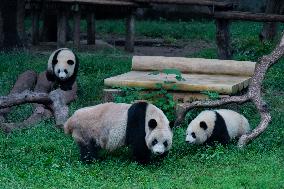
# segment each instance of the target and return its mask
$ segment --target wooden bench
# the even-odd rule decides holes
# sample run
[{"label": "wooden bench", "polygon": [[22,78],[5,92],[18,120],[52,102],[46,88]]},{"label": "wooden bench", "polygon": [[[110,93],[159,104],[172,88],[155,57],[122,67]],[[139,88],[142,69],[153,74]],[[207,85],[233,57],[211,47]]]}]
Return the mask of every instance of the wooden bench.
[{"label": "wooden bench", "polygon": [[[187,101],[193,98],[197,99],[203,99],[205,95],[201,95],[200,92],[207,91],[212,92],[216,92],[223,95],[232,95],[237,93],[248,87],[250,79],[254,72],[255,66],[254,62],[245,61],[225,60],[194,58],[168,57],[156,56],[134,56],[132,60],[132,68],[130,72],[109,78],[104,80],[104,85],[107,87],[140,87],[149,90],[153,90],[157,89],[161,86],[166,89],[171,91],[174,96],[175,97],[184,99],[181,101]],[[169,69],[179,70],[182,74],[181,75],[184,80],[177,80],[176,75],[163,73],[163,71]],[[105,91],[106,101],[112,100],[112,96],[110,93],[120,94],[118,91],[106,89]],[[159,74],[153,73],[159,71]]]}]

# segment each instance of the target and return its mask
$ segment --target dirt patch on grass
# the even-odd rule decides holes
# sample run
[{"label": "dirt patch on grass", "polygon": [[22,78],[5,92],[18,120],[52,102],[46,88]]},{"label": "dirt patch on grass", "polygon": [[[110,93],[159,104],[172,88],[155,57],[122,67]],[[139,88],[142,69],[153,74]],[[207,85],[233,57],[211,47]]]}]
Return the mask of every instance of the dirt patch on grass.
[{"label": "dirt patch on grass", "polygon": [[[168,56],[179,57],[177,56],[184,57],[189,56],[207,48],[213,48],[214,44],[206,41],[204,40],[193,40],[189,41],[179,40],[171,40],[155,38],[154,38],[139,37],[135,39],[135,49],[133,55],[158,56]],[[108,43],[120,49],[124,49],[125,40],[122,38],[113,37],[106,40]]]},{"label": "dirt patch on grass", "polygon": [[[214,44],[210,42],[202,40],[190,40],[192,41],[176,40],[171,41],[164,39],[154,38],[140,37],[135,38],[135,48],[134,53],[130,53],[130,55],[158,56],[186,57],[196,53],[204,49],[209,48],[214,48]],[[113,49],[117,48],[121,50],[124,50],[125,39],[120,36],[109,36],[104,39],[96,40],[96,45],[87,45],[86,40],[82,40],[79,52],[87,52],[92,53],[104,49]],[[38,53],[49,53],[58,48],[57,47],[55,42],[43,42],[36,46],[30,46],[29,49],[31,52]],[[66,46],[74,50],[73,42],[69,41]]]}]

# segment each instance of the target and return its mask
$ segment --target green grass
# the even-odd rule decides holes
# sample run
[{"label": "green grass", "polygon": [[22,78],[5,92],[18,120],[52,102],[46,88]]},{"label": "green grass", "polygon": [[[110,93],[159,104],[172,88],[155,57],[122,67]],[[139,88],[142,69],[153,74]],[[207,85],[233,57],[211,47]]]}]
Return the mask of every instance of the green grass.
[{"label": "green grass", "polygon": [[[284,119],[284,95],[283,91],[284,85],[284,59],[270,69],[264,82],[263,91],[272,115],[272,120],[266,132],[242,150],[238,149],[235,143],[225,146],[210,147],[200,146],[188,146],[184,141],[186,127],[174,128],[174,136],[173,147],[168,157],[162,161],[157,160],[146,166],[139,165],[131,160],[129,152],[125,147],[112,153],[102,153],[103,160],[99,160],[90,165],[85,165],[80,162],[78,150],[71,137],[66,135],[60,130],[55,128],[53,119],[44,120],[31,129],[16,132],[7,136],[0,132],[0,188],[135,188],[280,188],[284,188],[284,129],[283,125]],[[82,52],[78,53],[81,64],[78,80],[79,86],[78,99],[70,105],[70,112],[72,113],[79,108],[100,103],[102,98],[103,79],[130,70],[131,58],[122,58],[120,51],[99,51],[92,54]],[[196,39],[214,40],[214,22],[167,22],[162,21],[144,21],[138,23],[138,34],[155,37],[162,36],[160,28],[166,28],[164,34],[172,38],[178,38],[187,40]],[[0,53],[0,96],[8,94],[18,75],[27,69],[31,69],[40,72],[45,70],[48,56],[37,54],[31,54],[27,52],[17,52],[8,54]],[[257,33],[261,27],[260,24],[238,22],[232,25],[232,39],[235,52],[234,59],[243,60],[256,60],[261,56],[270,52],[275,43],[262,44],[257,41]],[[257,125],[260,118],[251,102],[239,107],[239,111],[248,118],[253,128]],[[20,121],[31,113],[31,106],[24,105],[19,108],[14,108],[9,117],[9,121]],[[98,22],[100,33],[109,33],[109,29],[112,24],[116,33],[118,27],[113,21]],[[203,50],[193,56],[197,57],[216,58],[216,50],[211,48]],[[104,27],[99,25],[103,23],[109,23]],[[185,31],[179,29],[183,27],[189,28]],[[195,31],[190,34],[186,31]]]}]

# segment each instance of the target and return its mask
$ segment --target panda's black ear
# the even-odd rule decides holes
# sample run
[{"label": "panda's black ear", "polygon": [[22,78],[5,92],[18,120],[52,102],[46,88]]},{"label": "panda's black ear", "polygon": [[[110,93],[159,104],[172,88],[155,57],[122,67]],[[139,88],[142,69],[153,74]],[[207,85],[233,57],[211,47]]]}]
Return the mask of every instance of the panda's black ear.
[{"label": "panda's black ear", "polygon": [[201,121],[200,123],[200,127],[204,129],[205,131],[208,127],[207,125],[206,122],[202,121]]},{"label": "panda's black ear", "polygon": [[69,65],[73,65],[74,63],[74,61],[72,60],[68,60],[67,62]]},{"label": "panda's black ear", "polygon": [[149,119],[148,125],[150,129],[155,129],[157,125],[157,121],[155,119],[151,119],[150,121]]}]

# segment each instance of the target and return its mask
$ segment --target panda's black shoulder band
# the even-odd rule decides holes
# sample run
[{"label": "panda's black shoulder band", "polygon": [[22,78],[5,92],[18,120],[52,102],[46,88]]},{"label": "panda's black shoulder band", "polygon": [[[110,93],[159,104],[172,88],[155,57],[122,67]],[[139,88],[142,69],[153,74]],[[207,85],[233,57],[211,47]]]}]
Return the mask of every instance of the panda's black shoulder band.
[{"label": "panda's black shoulder band", "polygon": [[215,123],[213,131],[211,136],[207,139],[206,144],[211,145],[213,145],[215,141],[220,143],[222,144],[226,144],[230,141],[230,137],[227,128],[226,123],[223,117],[216,111],[214,111],[216,115]]},{"label": "panda's black shoulder band", "polygon": [[149,161],[150,157],[150,151],[147,147],[145,139],[146,132],[145,131],[145,121],[148,103],[144,102],[137,102],[139,103],[134,103],[128,110],[127,124],[126,133],[126,144],[130,146],[134,157],[137,161],[141,162],[145,162]]}]

